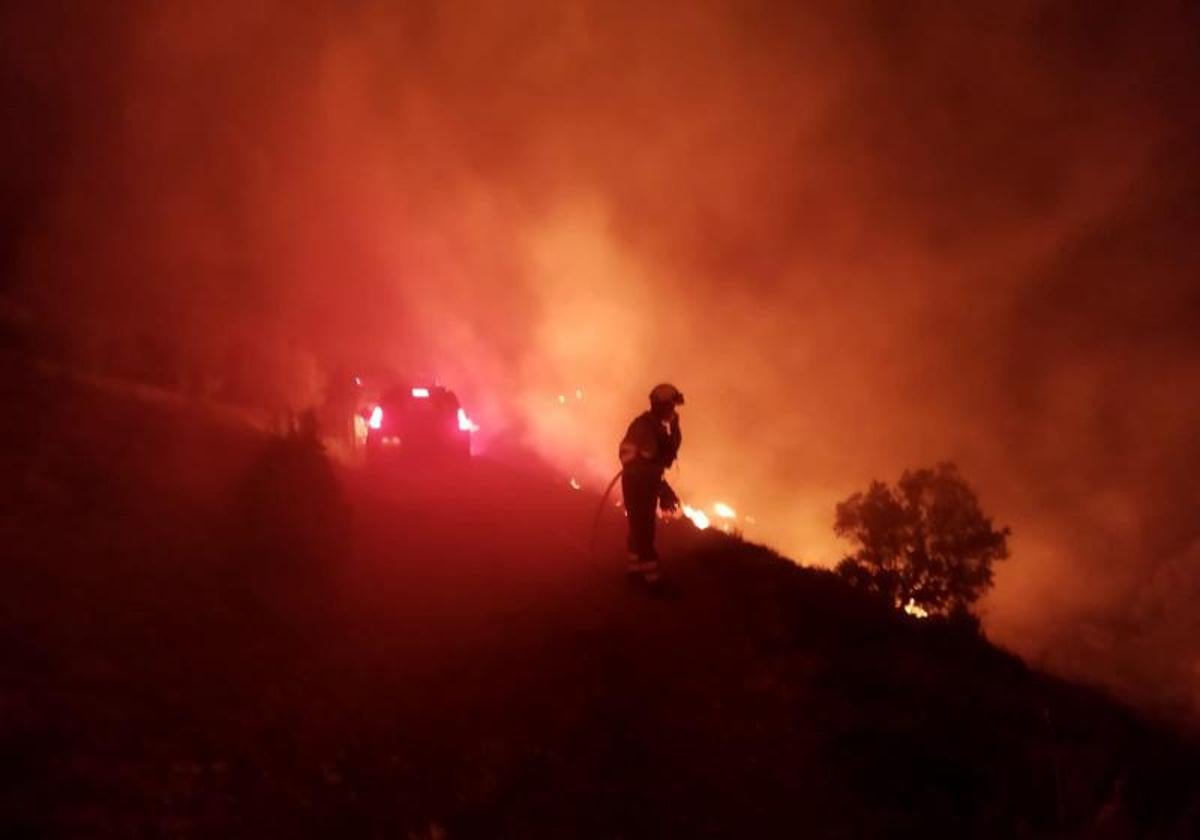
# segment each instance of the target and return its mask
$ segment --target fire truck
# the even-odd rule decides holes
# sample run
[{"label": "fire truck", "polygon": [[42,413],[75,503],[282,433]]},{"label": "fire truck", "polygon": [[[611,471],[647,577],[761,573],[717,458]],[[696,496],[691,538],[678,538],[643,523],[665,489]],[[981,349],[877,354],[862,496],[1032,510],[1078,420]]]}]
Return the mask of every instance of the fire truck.
[{"label": "fire truck", "polygon": [[471,436],[478,428],[462,407],[455,393],[439,385],[402,385],[385,390],[376,403],[365,412],[366,430],[365,453],[368,466],[400,463],[421,464],[442,464],[465,463],[471,458]]}]

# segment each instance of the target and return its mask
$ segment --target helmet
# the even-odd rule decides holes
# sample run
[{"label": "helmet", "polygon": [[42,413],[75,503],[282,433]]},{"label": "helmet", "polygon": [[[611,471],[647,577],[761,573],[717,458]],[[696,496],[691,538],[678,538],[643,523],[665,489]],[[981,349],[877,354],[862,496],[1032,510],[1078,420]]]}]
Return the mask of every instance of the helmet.
[{"label": "helmet", "polygon": [[673,385],[668,383],[663,383],[654,387],[650,393],[650,401],[652,405],[668,404],[673,406],[684,405],[684,396],[681,391]]}]

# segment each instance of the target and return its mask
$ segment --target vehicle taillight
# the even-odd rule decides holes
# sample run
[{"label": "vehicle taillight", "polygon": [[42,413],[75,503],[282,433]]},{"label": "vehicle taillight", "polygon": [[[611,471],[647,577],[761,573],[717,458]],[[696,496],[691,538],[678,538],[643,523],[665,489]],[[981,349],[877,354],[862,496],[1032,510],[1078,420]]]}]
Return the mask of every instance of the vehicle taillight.
[{"label": "vehicle taillight", "polygon": [[377,430],[381,429],[383,421],[383,412],[381,406],[375,406],[372,410],[368,422],[369,429]]}]

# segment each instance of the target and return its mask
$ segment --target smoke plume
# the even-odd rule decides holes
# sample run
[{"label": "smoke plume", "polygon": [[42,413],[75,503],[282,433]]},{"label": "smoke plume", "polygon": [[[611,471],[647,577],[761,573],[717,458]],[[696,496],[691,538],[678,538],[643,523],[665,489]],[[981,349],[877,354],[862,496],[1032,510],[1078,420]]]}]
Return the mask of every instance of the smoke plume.
[{"label": "smoke plume", "polygon": [[311,402],[334,367],[384,363],[452,385],[495,441],[517,438],[595,488],[615,470],[615,443],[653,384],[670,379],[686,392],[683,462],[674,483],[694,505],[722,500],[755,519],[747,532],[805,562],[831,564],[843,549],[832,536],[833,504],[876,478],[893,480],[903,468],[954,459],[1014,540],[985,611],[988,632],[1024,653],[1146,698],[1200,710],[1200,630],[1179,595],[1196,589],[1200,289],[1197,13],[1193,4],[788,3],[715,0],[683,4],[572,2],[129,2],[12,4],[3,13],[5,287],[89,358],[153,356],[170,368],[230,379],[278,404]]}]

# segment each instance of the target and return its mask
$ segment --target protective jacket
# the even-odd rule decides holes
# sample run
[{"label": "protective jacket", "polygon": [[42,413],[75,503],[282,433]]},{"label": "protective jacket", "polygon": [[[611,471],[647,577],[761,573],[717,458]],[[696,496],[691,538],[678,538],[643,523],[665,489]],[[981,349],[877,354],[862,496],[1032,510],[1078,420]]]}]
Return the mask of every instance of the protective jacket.
[{"label": "protective jacket", "polygon": [[626,473],[634,472],[639,474],[661,478],[663,472],[673,464],[680,448],[682,437],[678,423],[670,423],[660,420],[648,411],[635,418],[628,428],[619,448],[619,458]]}]

